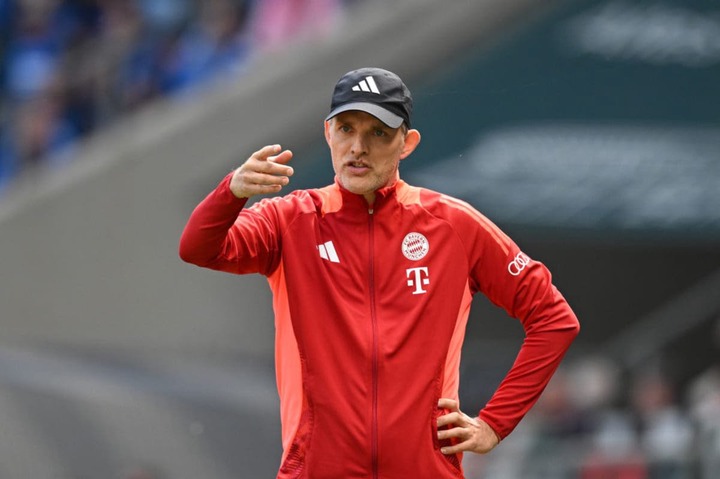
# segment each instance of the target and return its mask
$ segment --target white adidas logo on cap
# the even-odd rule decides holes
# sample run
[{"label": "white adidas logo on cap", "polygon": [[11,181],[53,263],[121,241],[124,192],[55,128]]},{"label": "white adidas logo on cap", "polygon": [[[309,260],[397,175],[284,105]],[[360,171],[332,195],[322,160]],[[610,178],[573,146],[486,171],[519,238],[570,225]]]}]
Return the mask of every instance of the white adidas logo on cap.
[{"label": "white adidas logo on cap", "polygon": [[365,79],[361,81],[356,85],[352,87],[352,91],[360,91],[369,92],[377,94],[381,94],[372,76],[367,76]]}]

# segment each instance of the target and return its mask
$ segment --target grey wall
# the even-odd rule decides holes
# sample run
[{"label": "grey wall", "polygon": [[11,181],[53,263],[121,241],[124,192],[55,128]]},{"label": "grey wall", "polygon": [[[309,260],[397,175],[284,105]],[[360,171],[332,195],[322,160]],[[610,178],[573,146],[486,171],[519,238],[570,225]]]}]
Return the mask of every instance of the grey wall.
[{"label": "grey wall", "polygon": [[[263,277],[238,278],[185,265],[177,257],[177,239],[192,208],[221,178],[260,145],[277,142],[298,151],[321,136],[322,121],[335,80],[348,69],[363,65],[383,66],[395,70],[411,82],[449,62],[456,52],[483,48],[515,22],[527,19],[532,1],[460,0],[451,3],[432,0],[407,0],[390,2],[360,2],[340,31],[327,41],[299,44],[286,52],[257,60],[241,79],[218,85],[190,99],[155,105],[87,142],[77,150],[78,158],[61,171],[39,171],[27,176],[0,204],[0,327],[0,344],[50,342],[68,345],[82,344],[121,350],[152,349],[205,352],[238,352],[267,355],[272,349],[272,311]],[[293,161],[298,170],[313,160],[300,157]]]}]

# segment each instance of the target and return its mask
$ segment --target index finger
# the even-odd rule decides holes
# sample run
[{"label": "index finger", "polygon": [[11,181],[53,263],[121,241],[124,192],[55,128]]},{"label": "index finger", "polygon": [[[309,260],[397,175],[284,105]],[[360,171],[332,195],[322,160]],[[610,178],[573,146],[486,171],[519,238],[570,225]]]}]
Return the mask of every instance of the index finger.
[{"label": "index finger", "polygon": [[445,409],[452,411],[459,411],[459,402],[455,400],[447,398],[440,398],[438,401],[438,408]]},{"label": "index finger", "polygon": [[268,157],[267,160],[268,161],[280,164],[286,164],[292,159],[293,155],[292,150],[285,150],[278,154]]}]

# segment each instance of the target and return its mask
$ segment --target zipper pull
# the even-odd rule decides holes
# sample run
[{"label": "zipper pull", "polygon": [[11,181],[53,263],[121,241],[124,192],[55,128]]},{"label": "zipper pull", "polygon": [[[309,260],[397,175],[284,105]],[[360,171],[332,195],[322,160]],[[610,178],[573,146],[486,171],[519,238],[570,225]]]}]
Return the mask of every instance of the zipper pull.
[{"label": "zipper pull", "polygon": [[374,210],[373,208],[369,208],[368,211],[368,212],[371,216],[372,214],[373,216]]}]

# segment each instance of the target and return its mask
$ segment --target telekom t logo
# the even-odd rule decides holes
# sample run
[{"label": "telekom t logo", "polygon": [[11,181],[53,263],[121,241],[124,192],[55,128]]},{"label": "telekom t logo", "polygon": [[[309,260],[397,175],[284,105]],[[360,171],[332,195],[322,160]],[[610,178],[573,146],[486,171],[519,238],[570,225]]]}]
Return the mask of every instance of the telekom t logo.
[{"label": "telekom t logo", "polygon": [[423,294],[427,292],[427,291],[423,289],[423,286],[429,284],[429,276],[427,267],[417,267],[413,268],[408,268],[406,271],[406,275],[408,279],[407,283],[409,287],[414,287],[415,289],[412,294]]}]

